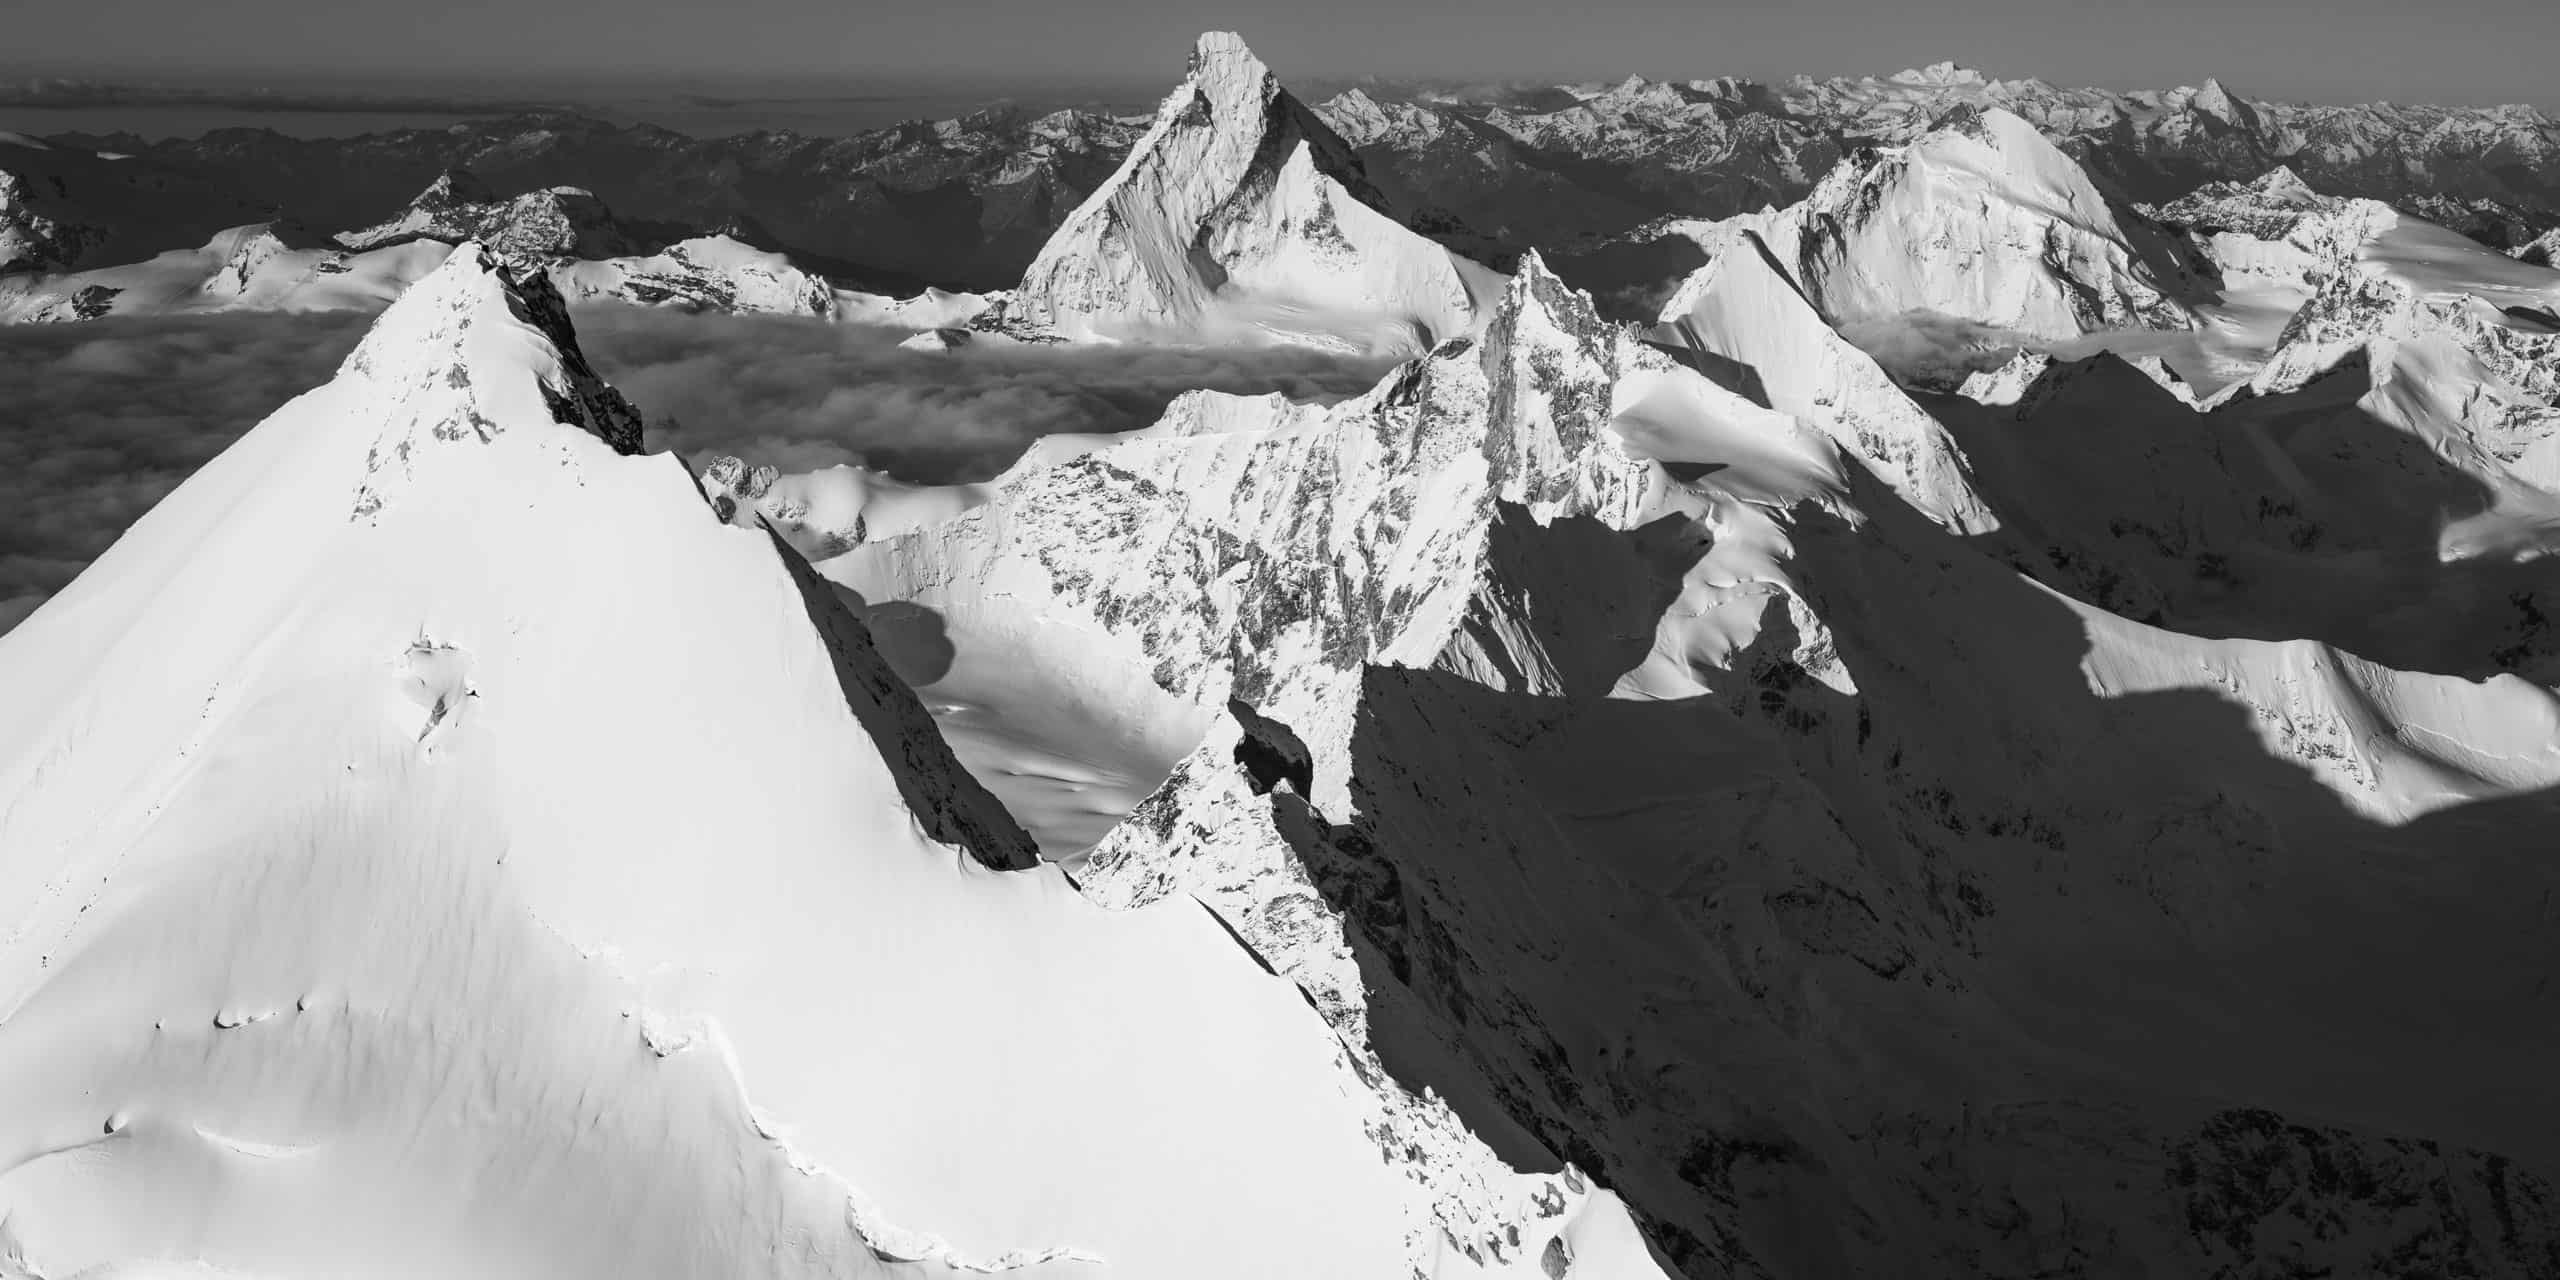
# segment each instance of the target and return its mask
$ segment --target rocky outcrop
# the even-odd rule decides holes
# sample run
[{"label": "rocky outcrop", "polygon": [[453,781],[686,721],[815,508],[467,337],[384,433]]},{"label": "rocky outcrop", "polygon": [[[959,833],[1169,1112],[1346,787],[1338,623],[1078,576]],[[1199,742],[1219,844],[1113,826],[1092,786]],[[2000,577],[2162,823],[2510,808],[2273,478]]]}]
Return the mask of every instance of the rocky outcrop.
[{"label": "rocky outcrop", "polygon": [[454,169],[439,176],[396,217],[364,229],[340,233],[335,239],[353,251],[366,251],[428,238],[453,243],[476,240],[499,252],[528,259],[613,257],[635,253],[635,240],[618,225],[609,208],[591,192],[575,187],[549,187],[502,200],[470,173]]}]

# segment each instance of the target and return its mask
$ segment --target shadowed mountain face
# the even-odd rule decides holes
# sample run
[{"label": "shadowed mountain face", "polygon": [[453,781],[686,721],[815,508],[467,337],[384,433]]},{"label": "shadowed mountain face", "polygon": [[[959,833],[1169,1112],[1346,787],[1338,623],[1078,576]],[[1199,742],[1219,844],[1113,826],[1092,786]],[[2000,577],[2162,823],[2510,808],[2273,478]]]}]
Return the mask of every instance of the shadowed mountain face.
[{"label": "shadowed mountain face", "polygon": [[[2267,757],[2246,709],[2204,692],[2095,697],[2080,669],[2090,645],[2080,618],[1904,510],[1859,530],[1815,514],[1792,524],[1799,580],[1860,692],[1832,693],[1784,657],[1784,635],[1693,699],[1651,702],[1488,688],[1453,671],[1370,666],[1362,678],[1346,814],[1281,823],[1313,881],[1346,916],[1373,998],[1371,1031],[1391,1068],[1447,1097],[1478,1128],[1520,1125],[1625,1196],[1682,1275],[2529,1275],[2560,1265],[2560,1125],[2533,1098],[2546,1029],[2506,1014],[2548,978],[2534,922],[2556,884],[2539,835],[2560,809],[2548,792],[2391,826],[2350,814],[2303,770]],[[1514,536],[1493,580],[1535,582],[1538,559],[1581,554],[1590,534],[1563,528]],[[1641,594],[1620,617],[1580,615],[1583,635],[1646,624]],[[1909,633],[1923,616],[1944,640],[1916,647]],[[2426,1085],[2458,1060],[2460,1087]]]}]

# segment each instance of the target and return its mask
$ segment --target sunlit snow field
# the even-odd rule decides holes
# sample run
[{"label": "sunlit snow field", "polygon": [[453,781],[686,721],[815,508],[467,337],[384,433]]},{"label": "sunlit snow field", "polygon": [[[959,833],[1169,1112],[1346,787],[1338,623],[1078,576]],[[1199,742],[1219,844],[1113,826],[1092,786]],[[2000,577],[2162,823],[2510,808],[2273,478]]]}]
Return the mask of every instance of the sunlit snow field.
[{"label": "sunlit snow field", "polygon": [[[795,472],[854,463],[927,485],[988,478],[1035,438],[1059,432],[1115,432],[1148,425],[1174,396],[1193,387],[1331,401],[1363,390],[1385,371],[1383,363],[1287,349],[979,348],[931,354],[897,348],[903,332],[770,317],[736,317],[599,306],[576,315],[588,355],[647,414],[649,448],[680,452],[694,469],[725,453]],[[0,588],[0,633],[16,625],[197,468],[288,399],[326,381],[372,322],[371,315],[248,313],[0,328]],[[872,619],[886,651],[934,709],[964,763],[1010,806],[1054,856],[1080,852],[1156,785],[1197,736],[1196,716],[1124,716],[1130,708],[1051,703],[1052,687],[1012,659],[1003,639],[973,636],[969,624],[906,607]]]},{"label": "sunlit snow field", "polygon": [[[1147,425],[1176,393],[1196,387],[1334,400],[1366,388],[1384,371],[1381,363],[1289,350],[988,349],[926,354],[896,348],[904,333],[767,317],[729,317],[606,307],[579,311],[580,339],[594,362],[647,414],[649,448],[681,452],[694,466],[726,452],[793,471],[857,462],[926,484],[987,477],[1009,463],[1029,440],[1058,431],[1109,432]],[[325,382],[372,321],[368,314],[237,314],[0,328],[0,553],[0,630],[23,618],[192,471],[293,395]]]}]

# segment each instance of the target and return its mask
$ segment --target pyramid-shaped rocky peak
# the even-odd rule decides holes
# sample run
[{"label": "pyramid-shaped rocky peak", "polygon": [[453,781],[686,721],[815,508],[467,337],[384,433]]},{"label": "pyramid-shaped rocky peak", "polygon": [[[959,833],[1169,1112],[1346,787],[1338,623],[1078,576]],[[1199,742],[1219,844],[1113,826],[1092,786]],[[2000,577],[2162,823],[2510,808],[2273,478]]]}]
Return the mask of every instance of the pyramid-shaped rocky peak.
[{"label": "pyramid-shaped rocky peak", "polygon": [[2246,100],[2235,95],[2217,78],[2208,77],[2200,86],[2182,92],[2187,107],[2226,125],[2253,127],[2257,124],[2256,114]]},{"label": "pyramid-shaped rocky peak", "polygon": [[2247,189],[2265,198],[2307,201],[2323,198],[2289,165],[2278,165],[2247,184]]},{"label": "pyramid-shaped rocky peak", "polygon": [[1387,216],[1348,143],[1286,90],[1235,34],[1214,31],[1199,38],[1185,75],[1120,169],[1067,218],[1027,271],[1013,305],[1013,318],[1069,336],[1174,342],[1277,341],[1411,355],[1473,327],[1477,310],[1499,277],[1454,255]]}]

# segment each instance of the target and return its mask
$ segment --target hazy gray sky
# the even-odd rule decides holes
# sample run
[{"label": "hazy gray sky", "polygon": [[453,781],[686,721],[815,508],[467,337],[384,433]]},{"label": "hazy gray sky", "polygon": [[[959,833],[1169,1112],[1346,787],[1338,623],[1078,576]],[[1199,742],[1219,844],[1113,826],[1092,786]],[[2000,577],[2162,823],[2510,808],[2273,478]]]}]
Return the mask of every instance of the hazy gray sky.
[{"label": "hazy gray sky", "polygon": [[2560,2],[2548,0],[2135,0],[2103,5],[2050,0],[1760,0],[1737,4],[1627,0],[1280,0],[1241,2],[998,0],[446,0],[19,0],[8,22],[8,62],[278,70],[409,68],[430,76],[679,68],[699,74],[840,72],[853,77],[931,72],[996,78],[1171,77],[1197,30],[1236,28],[1284,75],[1396,74],[1441,77],[1555,77],[1870,74],[1951,58],[1994,74],[2123,87],[2191,82],[2210,74],[2258,97],[2560,104]]}]

